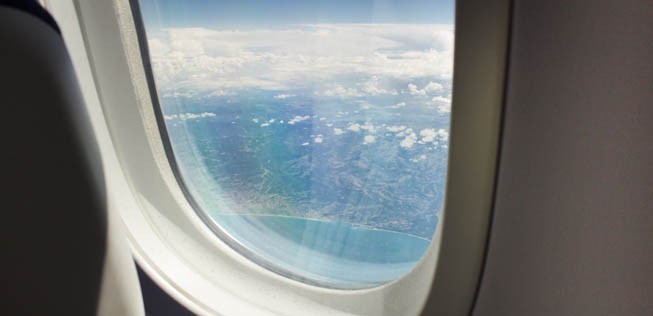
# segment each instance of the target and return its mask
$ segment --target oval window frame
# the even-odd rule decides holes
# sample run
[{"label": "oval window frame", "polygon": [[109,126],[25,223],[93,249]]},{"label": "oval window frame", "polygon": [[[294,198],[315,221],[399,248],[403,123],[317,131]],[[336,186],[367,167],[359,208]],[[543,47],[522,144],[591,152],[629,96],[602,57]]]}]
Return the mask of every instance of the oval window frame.
[{"label": "oval window frame", "polygon": [[[82,42],[89,55],[88,60],[110,138],[99,140],[102,150],[112,155],[103,155],[108,179],[111,209],[120,212],[127,229],[133,253],[141,267],[163,288],[176,299],[196,313],[206,315],[301,315],[308,311],[313,315],[418,315],[426,302],[427,311],[442,311],[446,314],[457,315],[470,308],[479,278],[491,209],[503,93],[503,86],[509,22],[509,1],[499,1],[488,4],[482,1],[457,1],[457,16],[466,15],[468,24],[456,26],[456,64],[455,69],[449,180],[444,215],[431,247],[415,270],[400,280],[372,289],[349,291],[325,289],[293,281],[266,270],[244,258],[220,241],[196,215],[170,169],[156,121],[130,5],[128,0],[96,1],[73,0],[75,10],[83,35]],[[261,293],[260,288],[279,291],[278,296]],[[476,41],[470,30],[475,30],[482,40]],[[473,53],[481,50],[488,54],[479,58]],[[461,67],[467,60],[477,68]],[[463,193],[472,202],[461,201]],[[223,266],[212,265],[218,261],[223,262]],[[482,170],[480,176],[471,172]],[[454,285],[445,280],[457,280]],[[458,142],[469,146],[456,146]]]}]

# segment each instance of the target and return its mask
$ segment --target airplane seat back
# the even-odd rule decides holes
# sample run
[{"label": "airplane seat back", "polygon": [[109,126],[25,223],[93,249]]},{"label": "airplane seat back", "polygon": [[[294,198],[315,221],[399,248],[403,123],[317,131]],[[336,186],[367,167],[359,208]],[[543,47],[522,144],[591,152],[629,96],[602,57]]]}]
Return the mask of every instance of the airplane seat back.
[{"label": "airplane seat back", "polygon": [[[53,19],[36,1],[0,1],[0,102],[3,112],[0,130],[2,149],[2,210],[0,217],[0,281],[3,287],[0,302],[0,315],[80,315],[111,314],[101,311],[102,299],[111,293],[106,284],[115,284],[106,280],[108,275],[124,278],[125,282],[137,282],[133,261],[129,256],[127,265],[131,264],[131,276],[128,267],[124,275],[108,273],[115,268],[114,242],[111,238],[125,238],[110,234],[112,225],[107,214],[106,192],[98,148],[66,46]],[[144,314],[136,308],[136,312],[128,315]],[[112,307],[103,310],[121,310]]]}]

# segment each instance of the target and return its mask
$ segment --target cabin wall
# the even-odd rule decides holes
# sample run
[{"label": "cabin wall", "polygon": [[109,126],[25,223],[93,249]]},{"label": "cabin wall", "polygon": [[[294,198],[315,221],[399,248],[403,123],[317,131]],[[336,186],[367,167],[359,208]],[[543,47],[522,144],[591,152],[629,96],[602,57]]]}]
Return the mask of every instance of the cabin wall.
[{"label": "cabin wall", "polygon": [[502,143],[494,212],[486,263],[473,315],[653,315],[653,1],[619,1],[550,0],[546,1],[514,1],[511,46]]}]

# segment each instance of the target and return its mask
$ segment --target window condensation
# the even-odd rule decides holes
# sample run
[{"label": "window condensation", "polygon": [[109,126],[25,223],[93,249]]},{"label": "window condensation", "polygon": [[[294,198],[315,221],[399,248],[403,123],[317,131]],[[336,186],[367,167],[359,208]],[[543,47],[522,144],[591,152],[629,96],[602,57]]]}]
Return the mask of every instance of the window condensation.
[{"label": "window condensation", "polygon": [[423,0],[371,1],[225,1],[140,0],[140,4],[160,106],[177,171],[198,212],[217,235],[248,258],[276,272],[301,281],[330,288],[351,289],[369,288],[400,278],[414,267],[431,243],[443,207],[448,152],[451,103],[454,29],[452,1]]}]

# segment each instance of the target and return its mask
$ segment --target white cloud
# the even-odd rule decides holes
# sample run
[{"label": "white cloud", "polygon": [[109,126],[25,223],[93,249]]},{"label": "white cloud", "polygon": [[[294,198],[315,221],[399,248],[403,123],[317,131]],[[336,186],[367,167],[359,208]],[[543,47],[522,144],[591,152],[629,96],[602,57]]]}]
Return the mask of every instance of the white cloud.
[{"label": "white cloud", "polygon": [[[158,86],[164,91],[179,90],[203,91],[207,93],[218,89],[253,88],[284,90],[306,86],[333,96],[342,95],[351,96],[393,94],[398,93],[389,84],[393,79],[406,81],[417,78],[451,79],[453,51],[453,25],[391,24],[323,24],[319,25],[299,25],[281,29],[268,29],[244,31],[197,28],[174,28],[158,30],[150,35],[149,46]],[[342,77],[350,81],[345,85],[335,86],[334,81],[343,84]],[[429,89],[438,88],[433,84]]]},{"label": "white cloud", "polygon": [[167,120],[174,120],[178,119],[183,120],[191,120],[205,118],[211,117],[215,117],[216,115],[215,113],[209,112],[204,112],[200,113],[185,113],[169,115],[164,115],[164,119]]},{"label": "white cloud", "polygon": [[338,84],[333,84],[330,88],[322,92],[323,93],[316,92],[317,96],[336,97],[361,97],[366,95],[364,93],[355,88],[346,88]]},{"label": "white cloud", "polygon": [[420,90],[415,84],[411,83],[409,83],[407,87],[408,87],[408,90],[411,95],[424,95],[427,93],[423,90]]},{"label": "white cloud", "polygon": [[360,90],[366,94],[364,95],[373,95],[371,96],[380,95],[398,95],[398,92],[396,90],[384,87],[382,86],[384,85],[379,77],[375,75],[363,82],[357,85],[360,86]]},{"label": "white cloud", "polygon": [[435,129],[424,129],[419,132],[420,136],[422,136],[422,142],[431,142],[435,141],[435,137],[437,136],[437,133]]},{"label": "white cloud", "polygon": [[334,128],[333,130],[335,135],[341,135],[345,132],[342,129],[338,128]]},{"label": "white cloud", "polygon": [[440,114],[449,113],[451,112],[451,101],[450,97],[437,96],[432,98],[432,102],[434,102],[437,106],[437,110]]},{"label": "white cloud", "polygon": [[365,130],[371,133],[376,133],[376,128],[373,124],[369,123],[365,123],[365,124],[360,125],[360,129],[363,130]]},{"label": "white cloud", "polygon": [[432,102],[439,103],[451,103],[451,99],[446,97],[440,96],[436,96],[432,98]]},{"label": "white cloud", "polygon": [[430,82],[422,89],[428,93],[434,92],[437,91],[441,91],[445,88],[440,84],[435,82]]},{"label": "white cloud", "polygon": [[442,104],[437,107],[437,111],[441,114],[450,113],[451,111],[451,104]]},{"label": "white cloud", "polygon": [[291,94],[279,94],[273,97],[276,99],[283,99],[281,100],[294,97],[297,95]]},{"label": "white cloud", "polygon": [[[360,105],[361,109],[366,110],[370,109],[373,106],[368,102],[362,101],[357,103]],[[355,113],[359,113],[359,111],[357,110],[353,112]]]},{"label": "white cloud", "polygon": [[413,146],[417,141],[417,137],[415,133],[411,133],[400,142],[400,146],[403,148],[412,148]]},{"label": "white cloud", "polygon": [[372,135],[366,135],[364,138],[364,144],[371,144],[375,142],[376,141],[376,137]]},{"label": "white cloud", "polygon": [[437,135],[440,139],[444,141],[448,141],[449,139],[449,132],[443,129],[438,129]]},{"label": "white cloud", "polygon": [[386,129],[391,132],[399,132],[404,130],[408,127],[404,126],[386,126]]},{"label": "white cloud", "polygon": [[191,98],[195,97],[197,93],[193,91],[186,91],[182,92],[178,91],[167,91],[169,92],[164,92],[161,97],[183,98]]},{"label": "white cloud", "polygon": [[418,134],[422,137],[421,141],[425,143],[433,143],[437,145],[440,141],[446,142],[449,138],[449,134],[446,130],[441,128],[437,130],[436,130],[432,128],[428,128],[426,129],[422,129]]},{"label": "white cloud", "polygon": [[308,116],[296,116],[287,122],[289,123],[287,124],[293,125],[299,122],[306,121],[304,120],[308,120],[312,117]]},{"label": "white cloud", "polygon": [[361,129],[361,125],[357,123],[352,123],[354,124],[349,123],[351,124],[347,127],[347,130],[354,132],[359,132]]},{"label": "white cloud", "polygon": [[255,118],[253,118],[252,121],[254,123],[259,123],[259,119]]},{"label": "white cloud", "polygon": [[411,162],[419,162],[427,159],[427,155],[424,154],[420,155],[420,156],[416,158],[410,159]]},{"label": "white cloud", "polygon": [[215,96],[219,97],[220,96],[224,96],[231,95],[230,93],[224,90],[216,90],[212,92],[207,96],[215,97]]},{"label": "white cloud", "polygon": [[322,143],[323,141],[323,136],[321,135],[319,135],[315,137],[314,142],[317,143]]},{"label": "white cloud", "polygon": [[444,90],[444,86],[438,83],[434,82],[429,82],[429,83],[425,85],[422,89],[419,89],[418,86],[412,83],[409,83],[407,87],[410,94],[416,96],[424,96],[433,92],[440,91]]}]

